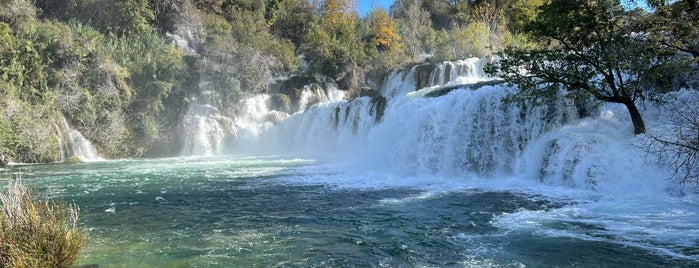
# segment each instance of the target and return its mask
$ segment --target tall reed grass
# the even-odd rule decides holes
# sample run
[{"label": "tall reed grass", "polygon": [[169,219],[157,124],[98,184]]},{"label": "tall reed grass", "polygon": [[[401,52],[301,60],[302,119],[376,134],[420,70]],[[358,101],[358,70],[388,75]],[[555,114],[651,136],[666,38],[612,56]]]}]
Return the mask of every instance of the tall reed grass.
[{"label": "tall reed grass", "polygon": [[18,179],[13,179],[8,182],[7,188],[0,191],[0,200],[1,204],[0,211],[0,267],[70,267],[78,257],[79,252],[86,242],[87,234],[77,226],[79,211],[77,206],[54,201],[46,198],[40,198],[37,193],[29,189]]}]

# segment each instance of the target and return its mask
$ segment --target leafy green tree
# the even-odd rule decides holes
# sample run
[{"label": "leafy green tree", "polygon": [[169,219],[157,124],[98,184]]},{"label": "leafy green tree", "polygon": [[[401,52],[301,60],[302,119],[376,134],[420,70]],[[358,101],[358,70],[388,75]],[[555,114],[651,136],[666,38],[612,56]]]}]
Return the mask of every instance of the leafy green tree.
[{"label": "leafy green tree", "polygon": [[543,45],[541,48],[528,49],[509,47],[503,53],[499,53],[501,60],[487,67],[487,72],[500,76],[508,81],[519,85],[522,93],[531,95],[562,87],[572,94],[588,95],[605,102],[621,103],[627,107],[636,134],[645,133],[645,124],[635,102],[644,92],[643,83],[648,69],[658,62],[658,53],[649,48],[647,40],[638,35],[642,31],[629,12],[625,11],[618,0],[553,0],[541,6],[541,11],[533,22],[527,24],[526,32]]},{"label": "leafy green tree", "polygon": [[462,59],[470,57],[483,57],[490,53],[491,42],[491,38],[493,34],[488,24],[481,22],[473,22],[465,26],[454,26],[450,31],[442,30],[438,36],[436,48],[435,58],[439,60],[453,60]]},{"label": "leafy green tree", "polygon": [[517,33],[523,31],[526,24],[527,24],[534,20],[537,14],[537,8],[542,5],[546,1],[542,0],[515,0],[512,4],[508,11],[509,15],[509,26],[510,30]]},{"label": "leafy green tree", "polygon": [[[649,85],[655,88],[657,93],[663,93],[684,88],[692,88],[697,89],[699,85],[699,79],[697,63],[699,63],[699,7],[696,0],[665,1],[661,0],[648,0],[648,5],[655,9],[654,13],[644,17],[643,22],[650,28],[648,38],[656,48],[672,56],[650,69],[652,76]],[[686,96],[676,100],[671,98],[672,94],[667,95],[659,94],[653,99],[661,99],[661,105],[668,113],[674,115],[666,121],[670,127],[665,129],[665,133],[655,131],[648,133],[650,141],[643,149],[658,156],[661,163],[666,165],[673,173],[673,179],[688,190],[688,185],[695,192],[699,191],[699,104],[697,104],[697,91],[689,91],[677,94]],[[671,101],[665,101],[670,95]]]},{"label": "leafy green tree", "polygon": [[[121,98],[122,106],[126,112],[131,137],[130,142],[126,147],[134,156],[141,156],[147,153],[151,146],[155,144],[172,122],[163,118],[169,118],[173,113],[167,110],[165,101],[170,94],[184,90],[185,80],[189,78],[187,64],[184,60],[184,52],[166,43],[166,41],[154,31],[120,37],[113,36],[104,40],[104,49],[111,52],[111,56],[118,65],[124,67],[128,73],[128,80],[132,93],[132,98]],[[183,104],[183,99],[176,103],[169,103],[168,107],[176,107]]]},{"label": "leafy green tree", "polygon": [[435,30],[449,29],[455,24],[451,16],[451,11],[452,7],[462,3],[467,5],[468,0],[457,0],[453,1],[435,0],[421,0],[421,7],[429,13],[432,23],[431,23]]},{"label": "leafy green tree", "polygon": [[[313,73],[321,73],[329,76],[339,81],[344,80],[355,80],[358,66],[365,64],[368,59],[367,51],[374,51],[376,47],[368,46],[365,40],[370,34],[370,29],[362,23],[351,2],[347,0],[327,0],[324,4],[322,14],[319,23],[312,28],[307,35],[301,50],[309,66],[309,71]],[[346,84],[353,86],[354,82]]]},{"label": "leafy green tree", "polygon": [[695,62],[699,62],[699,5],[696,0],[665,1],[663,0],[648,0],[650,6],[656,8],[655,13],[648,22],[653,26],[651,38],[655,41],[668,48],[692,55]]},{"label": "leafy green tree", "polygon": [[120,13],[118,28],[118,32],[121,34],[140,34],[149,32],[151,29],[151,22],[155,20],[155,16],[153,12],[149,7],[148,0],[122,0],[118,2],[118,6]]},{"label": "leafy green tree", "polygon": [[[277,13],[276,18],[270,26],[270,33],[283,40],[290,40],[295,46],[295,48],[299,48],[303,42],[306,35],[310,30],[316,19],[312,6],[309,1],[303,0],[282,0]],[[273,2],[277,0],[269,0]]]}]

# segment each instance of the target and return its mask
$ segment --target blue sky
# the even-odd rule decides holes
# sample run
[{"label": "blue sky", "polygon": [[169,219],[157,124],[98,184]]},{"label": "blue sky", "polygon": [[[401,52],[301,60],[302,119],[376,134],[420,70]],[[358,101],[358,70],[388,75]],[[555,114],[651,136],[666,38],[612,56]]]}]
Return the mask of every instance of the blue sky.
[{"label": "blue sky", "polygon": [[[357,0],[357,7],[359,14],[363,17],[371,10],[373,6],[382,6],[388,11],[390,7],[394,0]],[[648,9],[645,1],[641,0],[622,0],[623,4],[628,7],[630,6],[632,7],[637,5],[643,8]]]},{"label": "blue sky", "polygon": [[393,0],[357,0],[357,8],[360,15],[363,16],[367,14],[372,8],[374,6],[382,6],[387,10],[389,10],[390,6],[393,2]]}]

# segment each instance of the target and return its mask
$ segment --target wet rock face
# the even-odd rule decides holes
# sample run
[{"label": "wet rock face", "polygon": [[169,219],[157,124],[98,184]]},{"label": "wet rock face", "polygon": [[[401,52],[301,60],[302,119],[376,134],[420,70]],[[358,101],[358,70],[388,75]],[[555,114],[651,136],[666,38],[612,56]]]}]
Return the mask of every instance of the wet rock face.
[{"label": "wet rock face", "polygon": [[430,85],[430,78],[432,73],[436,66],[435,64],[425,64],[423,65],[417,66],[414,73],[414,78],[416,86],[416,90],[419,89],[426,87]]},{"label": "wet rock face", "polygon": [[276,124],[282,121],[288,117],[289,115],[288,113],[276,111],[270,111],[265,117],[265,121],[275,124]]},{"label": "wet rock face", "polygon": [[281,93],[277,93],[277,94],[271,96],[271,109],[285,113],[292,113],[292,103],[290,98],[288,95]]},{"label": "wet rock face", "polygon": [[375,121],[376,123],[380,123],[384,115],[387,105],[387,99],[380,95],[379,95],[372,97],[371,101],[372,105],[370,111],[370,115],[375,115]]},{"label": "wet rock face", "polygon": [[[272,103],[272,109],[288,113],[293,113],[294,111],[300,108],[294,106],[299,103],[299,102],[302,97],[303,88],[309,84],[315,83],[316,79],[310,77],[294,76],[271,86],[271,91],[279,93],[273,96]],[[288,107],[287,107],[285,99],[288,99]],[[286,98],[282,96],[283,94]]]}]

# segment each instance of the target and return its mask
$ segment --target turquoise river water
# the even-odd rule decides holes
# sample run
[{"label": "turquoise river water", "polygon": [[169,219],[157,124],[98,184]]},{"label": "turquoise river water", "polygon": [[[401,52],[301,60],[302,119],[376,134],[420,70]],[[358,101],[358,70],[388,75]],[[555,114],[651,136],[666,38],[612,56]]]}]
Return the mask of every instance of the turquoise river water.
[{"label": "turquoise river water", "polygon": [[25,183],[40,190],[44,195],[76,203],[80,208],[80,225],[90,232],[89,244],[78,261],[79,265],[96,264],[102,267],[699,267],[699,207],[693,197],[611,196],[587,190],[575,190],[545,186],[540,183],[518,178],[484,179],[413,177],[368,172],[362,173],[321,161],[278,157],[231,157],[210,158],[173,158],[146,160],[120,160],[73,164],[55,164],[12,167],[5,172],[20,174]]}]

